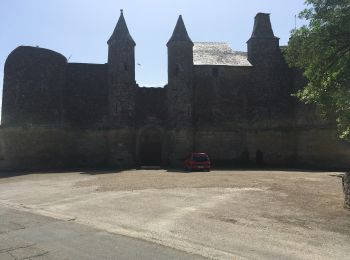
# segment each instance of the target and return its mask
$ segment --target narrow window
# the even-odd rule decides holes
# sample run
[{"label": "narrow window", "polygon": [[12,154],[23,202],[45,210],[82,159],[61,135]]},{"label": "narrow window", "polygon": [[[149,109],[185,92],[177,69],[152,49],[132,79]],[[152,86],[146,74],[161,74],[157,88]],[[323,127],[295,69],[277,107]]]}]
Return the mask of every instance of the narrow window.
[{"label": "narrow window", "polygon": [[127,63],[124,63],[124,70],[127,71],[128,71],[128,67]]}]

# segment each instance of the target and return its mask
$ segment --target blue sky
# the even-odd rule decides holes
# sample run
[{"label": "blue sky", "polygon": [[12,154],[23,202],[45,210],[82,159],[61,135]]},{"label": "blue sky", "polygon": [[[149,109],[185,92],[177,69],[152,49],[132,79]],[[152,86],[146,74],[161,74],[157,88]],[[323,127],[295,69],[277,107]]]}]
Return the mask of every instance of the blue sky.
[{"label": "blue sky", "polygon": [[[54,50],[70,58],[69,62],[102,63],[107,62],[107,41],[115,26],[120,13],[119,9],[124,9],[124,14],[131,34],[136,42],[136,63],[142,64],[136,68],[136,80],[140,86],[164,86],[167,81],[167,50],[165,45],[171,35],[179,14],[182,14],[189,34],[193,41],[211,41],[228,42],[234,50],[246,51],[246,43],[252,32],[255,13],[262,12],[270,13],[275,35],[281,38],[281,45],[287,45],[290,31],[295,25],[294,15],[299,13],[304,7],[304,0],[215,0],[178,0],[174,1],[166,0],[10,0],[0,1],[0,29],[1,37],[0,60],[0,91],[2,94],[3,67],[7,56],[15,48],[20,45],[38,46]],[[302,22],[298,20],[298,27]]]}]

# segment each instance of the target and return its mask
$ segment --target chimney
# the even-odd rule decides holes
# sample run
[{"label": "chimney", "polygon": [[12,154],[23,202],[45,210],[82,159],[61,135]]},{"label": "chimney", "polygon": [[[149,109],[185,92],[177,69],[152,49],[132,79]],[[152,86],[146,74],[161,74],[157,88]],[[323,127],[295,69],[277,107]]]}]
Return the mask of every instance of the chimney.
[{"label": "chimney", "polygon": [[255,20],[253,32],[251,37],[254,38],[275,38],[272,28],[270,18],[270,14],[263,13],[259,13],[255,16]]},{"label": "chimney", "polygon": [[270,19],[270,15],[265,13],[258,13],[255,17],[253,32],[250,39],[247,41],[248,47],[248,59],[252,65],[257,67],[264,68],[276,66],[281,63],[282,59],[281,51],[279,45],[279,38],[274,36],[272,28]]}]

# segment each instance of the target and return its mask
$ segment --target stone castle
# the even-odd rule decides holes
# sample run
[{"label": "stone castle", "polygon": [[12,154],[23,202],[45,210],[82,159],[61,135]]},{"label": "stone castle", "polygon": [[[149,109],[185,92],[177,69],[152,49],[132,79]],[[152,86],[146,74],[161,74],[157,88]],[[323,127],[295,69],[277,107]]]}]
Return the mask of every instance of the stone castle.
[{"label": "stone castle", "polygon": [[180,166],[189,152],[207,152],[215,165],[236,165],[262,163],[273,166],[350,167],[350,145],[338,139],[334,123],[320,119],[313,106],[301,104],[291,95],[306,84],[299,70],[287,68],[278,39],[273,33],[269,14],[257,13],[253,33],[247,43],[248,52],[233,51],[227,43],[205,42],[192,42],[187,32],[181,15],[168,43],[168,84],[162,88],[139,87],[135,80],[135,43],[128,29],[122,12],[108,43],[108,63],[101,64],[68,63],[65,57],[53,51],[37,47],[19,46],[8,56],[5,66],[0,137],[3,155],[0,165],[3,169],[38,169],[72,167],[134,167],[140,165]]}]

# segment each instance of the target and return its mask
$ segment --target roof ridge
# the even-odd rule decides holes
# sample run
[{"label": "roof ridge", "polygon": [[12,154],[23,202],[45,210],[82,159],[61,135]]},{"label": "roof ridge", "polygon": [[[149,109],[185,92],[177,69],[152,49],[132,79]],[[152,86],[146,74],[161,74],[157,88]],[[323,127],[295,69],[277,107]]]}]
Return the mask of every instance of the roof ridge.
[{"label": "roof ridge", "polygon": [[229,45],[229,43],[227,42],[195,42],[193,43],[202,44],[225,44]]}]

